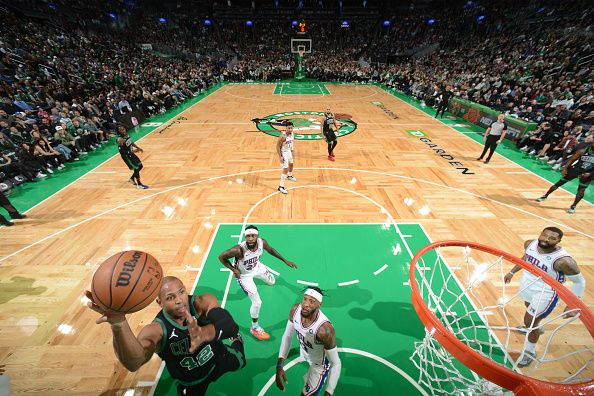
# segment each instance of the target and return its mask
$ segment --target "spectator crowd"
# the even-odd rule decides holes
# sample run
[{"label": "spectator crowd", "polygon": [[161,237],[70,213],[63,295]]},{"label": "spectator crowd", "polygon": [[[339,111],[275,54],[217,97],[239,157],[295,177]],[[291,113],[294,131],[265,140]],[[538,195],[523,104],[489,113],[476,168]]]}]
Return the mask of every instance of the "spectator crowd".
[{"label": "spectator crowd", "polygon": [[312,38],[312,52],[303,59],[307,77],[323,81],[376,82],[415,97],[430,106],[439,104],[435,99],[448,88],[455,96],[482,104],[516,118],[539,124],[539,128],[516,141],[519,149],[549,163],[557,169],[594,133],[593,38],[594,7],[585,1],[563,3],[550,1],[526,6],[513,2],[454,2],[448,9],[395,10],[393,15],[379,19],[352,19],[349,28],[342,28],[338,20],[319,20],[308,24],[307,36],[296,36],[289,20],[255,19],[250,27],[244,19],[212,21],[208,26],[191,10],[192,2],[163,18],[159,6],[123,9],[116,0],[89,4],[81,1],[42,2],[21,0],[9,7],[0,5],[4,20],[0,27],[0,182],[8,189],[12,185],[44,178],[110,143],[124,115],[133,111],[148,117],[163,113],[221,81],[274,81],[285,77],[295,70],[295,56],[288,50],[291,37]]}]

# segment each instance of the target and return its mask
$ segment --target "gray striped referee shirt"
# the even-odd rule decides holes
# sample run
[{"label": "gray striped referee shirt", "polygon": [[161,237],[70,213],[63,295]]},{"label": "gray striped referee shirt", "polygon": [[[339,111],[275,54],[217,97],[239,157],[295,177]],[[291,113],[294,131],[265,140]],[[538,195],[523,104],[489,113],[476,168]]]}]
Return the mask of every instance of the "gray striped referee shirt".
[{"label": "gray striped referee shirt", "polygon": [[507,128],[506,124],[502,122],[494,121],[490,126],[490,128],[489,135],[500,136],[501,136],[502,132],[506,130]]}]

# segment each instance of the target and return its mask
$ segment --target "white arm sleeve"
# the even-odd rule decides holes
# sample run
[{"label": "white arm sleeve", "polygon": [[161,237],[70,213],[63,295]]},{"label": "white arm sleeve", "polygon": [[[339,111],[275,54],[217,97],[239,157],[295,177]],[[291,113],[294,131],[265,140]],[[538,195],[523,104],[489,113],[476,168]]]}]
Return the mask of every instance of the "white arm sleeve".
[{"label": "white arm sleeve", "polygon": [[579,273],[575,275],[566,275],[568,276],[566,277],[572,281],[572,291],[577,297],[581,298],[583,295],[585,291],[586,282],[585,279],[581,273]]},{"label": "white arm sleeve", "polygon": [[328,375],[327,383],[325,391],[332,395],[333,394],[339,378],[341,370],[341,361],[338,355],[337,347],[332,348],[334,349],[326,350],[326,354],[328,359],[330,363],[330,371]]},{"label": "white arm sleeve", "polygon": [[279,357],[285,359],[288,355],[291,345],[293,335],[294,327],[292,321],[288,320],[285,331],[282,337],[280,349],[279,353]]}]

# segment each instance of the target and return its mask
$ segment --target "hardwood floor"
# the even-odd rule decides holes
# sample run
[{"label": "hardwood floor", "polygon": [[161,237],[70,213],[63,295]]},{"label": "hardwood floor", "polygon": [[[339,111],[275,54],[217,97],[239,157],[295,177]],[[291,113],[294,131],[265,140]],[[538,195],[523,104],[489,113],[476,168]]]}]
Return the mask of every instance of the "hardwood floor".
[{"label": "hardwood floor", "polygon": [[[509,174],[523,169],[497,154],[488,165],[475,161],[482,146],[374,86],[327,85],[331,94],[323,96],[272,95],[274,85],[227,85],[183,113],[187,120],[142,139],[143,181],[152,188],[138,191],[127,182],[129,172],[118,155],[84,177],[32,209],[26,220],[13,227],[0,229],[0,364],[6,364],[14,394],[42,392],[47,395],[78,395],[119,394],[143,381],[153,382],[161,361],[156,357],[138,372],[128,373],[115,359],[107,325],[95,325],[96,315],[84,306],[82,297],[99,262],[119,251],[133,248],[148,251],[160,260],[166,274],[177,276],[192,286],[198,273],[185,268],[200,266],[218,222],[243,222],[249,212],[249,222],[383,222],[386,218],[377,205],[385,209],[396,221],[421,223],[432,239],[469,239],[520,255],[524,240],[536,238],[544,227],[556,224],[566,232],[562,244],[580,265],[588,284],[583,300],[590,307],[594,306],[594,206],[583,201],[573,216],[564,211],[573,198],[561,190],[541,205],[533,201],[551,185],[534,174]],[[357,131],[339,139],[335,163],[327,160],[325,143],[321,140],[295,142],[295,174],[299,179],[287,197],[276,193],[280,174],[275,138],[258,131],[250,119],[285,111],[323,111],[330,105],[335,113],[350,114],[358,124]],[[128,318],[134,331],[150,322],[159,308],[156,303]],[[406,133],[405,129],[421,129],[436,147]],[[399,116],[396,121],[370,101],[380,101]],[[570,345],[593,346],[592,338],[571,339]],[[454,160],[436,154],[434,148],[440,148]]]}]

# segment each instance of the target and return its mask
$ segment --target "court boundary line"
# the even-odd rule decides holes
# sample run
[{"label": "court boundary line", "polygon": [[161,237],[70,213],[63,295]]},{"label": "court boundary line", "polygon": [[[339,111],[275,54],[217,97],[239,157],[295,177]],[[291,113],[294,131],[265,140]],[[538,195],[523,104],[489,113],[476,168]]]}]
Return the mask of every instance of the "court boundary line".
[{"label": "court boundary line", "polygon": [[[345,190],[369,201],[373,204],[383,209],[380,213],[388,216],[390,222],[395,231],[405,245],[411,259],[414,256],[410,248],[393,217],[383,206],[371,198],[355,191],[335,186],[313,185],[289,187],[288,190],[301,188],[312,187],[333,188]],[[396,371],[417,389],[421,391],[422,395],[428,395],[424,389],[405,372],[385,359],[366,351],[360,351],[362,355],[373,359],[377,361],[383,360],[384,364]],[[321,225],[325,224],[334,225],[385,225],[385,223],[292,223],[280,222],[282,223],[255,223],[265,225]],[[245,228],[246,221],[254,210],[260,203],[280,192],[277,191],[265,197],[251,207],[242,223],[217,223],[217,234],[220,225],[237,225],[242,227],[241,236]],[[232,273],[230,272],[228,278],[221,307],[225,308],[226,299],[230,286],[230,281],[232,277]],[[429,236],[422,227],[420,223],[409,222],[400,224],[416,225],[421,227],[418,228],[424,233],[428,240],[430,240]],[[359,283],[359,280],[346,282],[349,284]],[[262,391],[266,392],[265,388],[268,383],[266,383],[259,394],[262,395]],[[155,380],[155,384],[159,382],[160,377]],[[343,349],[351,349],[349,348],[339,348],[339,351]],[[206,256],[203,263],[206,264]],[[376,356],[377,360],[370,356]],[[337,286],[347,286],[340,284]],[[391,366],[397,368],[395,370]]]},{"label": "court boundary line", "polygon": [[[271,172],[278,172],[280,169],[275,168],[271,169],[264,169],[240,172],[225,175],[209,177],[204,179],[171,187],[165,189],[133,200],[104,211],[66,227],[19,249],[16,251],[0,258],[0,263],[17,254],[78,226],[107,214],[141,201],[169,192],[179,189],[217,180],[238,176]],[[572,227],[554,220],[532,213],[526,210],[476,193],[426,180],[384,172],[360,169],[340,168],[314,167],[308,168],[296,168],[293,170],[310,171],[343,171],[393,177],[400,179],[408,180],[430,185],[458,192],[499,204],[506,207],[536,218],[546,221],[565,228],[593,240],[594,236],[578,230]]]},{"label": "court boundary line", "polygon": [[[429,396],[429,394],[411,377],[404,371],[397,366],[383,358],[365,351],[351,348],[337,348],[338,352],[345,353],[349,353],[369,358],[383,364],[399,374],[421,393],[422,396]],[[258,396],[264,396],[275,381],[275,375],[273,375],[264,386],[258,394]],[[298,356],[283,367],[286,371],[298,364],[305,361],[302,357]]]},{"label": "court boundary line", "polygon": [[[356,100],[361,100],[365,99],[370,98],[377,95],[380,91],[379,90],[371,89],[371,94],[365,96],[361,96],[352,98],[347,98],[343,99],[337,98],[333,98],[333,102],[346,102]],[[247,100],[254,102],[278,102],[278,99],[257,99],[240,96],[230,92],[229,93],[230,89],[222,91],[226,94],[240,99]],[[309,102],[312,98],[304,98],[304,100],[298,100],[298,98],[286,98],[296,103],[304,103]],[[340,85],[367,86],[376,87],[371,84],[345,84],[327,83],[323,84]],[[233,86],[249,85],[251,84],[225,84],[230,87]],[[260,85],[258,84],[252,84],[255,85]],[[329,93],[331,91],[328,89]]]},{"label": "court boundary line", "polygon": [[[25,211],[22,213],[27,213],[43,203],[47,200],[58,194],[86,176],[90,174],[96,174],[95,170],[106,163],[111,160],[119,154],[116,152],[110,157],[93,168],[78,177],[71,182]],[[207,98],[212,94],[224,88],[224,85],[208,93],[202,98],[192,105],[178,113],[173,115],[165,121],[160,125],[156,126],[149,132],[145,135],[136,140],[136,142],[141,140],[151,135],[156,131],[160,129],[163,125],[168,123],[176,117],[195,107],[199,103],[200,103]],[[139,127],[142,127],[142,124],[139,124]],[[2,261],[0,258],[0,262]]]},{"label": "court boundary line", "polygon": [[[378,86],[374,85],[378,90],[384,92],[388,94],[392,97],[405,104],[411,107],[422,114],[428,118],[436,121],[444,125],[459,134],[479,145],[484,147],[484,145],[467,136],[468,132],[464,133],[457,130],[451,126],[447,124],[440,119],[433,117],[409,103],[400,98],[388,91],[382,89]],[[495,151],[495,154],[517,166],[527,171],[531,174],[552,185],[556,183],[553,183],[529,169],[513,161],[507,157],[502,154]],[[576,193],[572,193],[564,188],[561,189],[575,198]],[[582,200],[592,206],[594,206],[594,204],[586,200],[582,199]],[[472,133],[476,132],[471,131]]]},{"label": "court boundary line", "polygon": [[[197,286],[200,278],[203,272],[205,265],[215,240],[220,228],[220,223],[218,223],[210,239],[209,244],[202,261],[201,269],[196,277],[191,290],[191,295],[194,295]],[[153,385],[149,392],[149,396],[153,396],[160,379],[165,368],[165,363],[166,362],[162,361],[159,369],[155,377]]]},{"label": "court boundary line", "polygon": [[[349,192],[366,200],[380,209],[380,215],[386,215],[393,228],[404,244],[408,252],[411,259],[411,261],[414,256],[409,246],[391,213],[383,207],[380,203],[369,197],[359,192],[341,187],[336,186],[318,185],[306,185],[302,186],[295,186],[286,189],[289,190],[294,190],[304,188],[324,188],[337,189],[343,191]],[[255,209],[263,202],[276,195],[281,194],[278,190],[264,197],[251,207],[244,218],[242,225],[242,230],[239,236],[243,235],[247,221]],[[225,308],[226,299],[230,288],[231,278],[233,274],[230,271],[228,278],[221,307]],[[357,280],[340,283],[337,286],[345,286],[359,283],[358,279]],[[428,240],[430,239],[429,235],[426,235]],[[420,229],[425,232],[423,228]],[[385,222],[380,224],[385,224]]]}]

